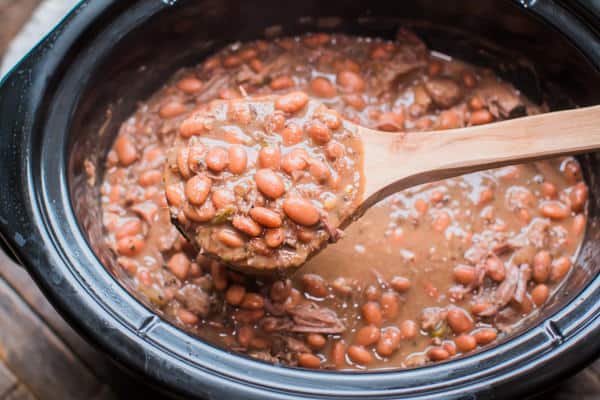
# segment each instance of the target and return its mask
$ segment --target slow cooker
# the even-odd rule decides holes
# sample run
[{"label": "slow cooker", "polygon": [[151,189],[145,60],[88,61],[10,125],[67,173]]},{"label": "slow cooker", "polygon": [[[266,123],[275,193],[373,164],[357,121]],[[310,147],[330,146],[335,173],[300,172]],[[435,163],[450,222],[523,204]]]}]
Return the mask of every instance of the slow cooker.
[{"label": "slow cooker", "polygon": [[77,330],[121,365],[172,395],[198,398],[289,399],[308,398],[331,399],[481,399],[512,398],[536,391],[578,370],[600,354],[600,183],[600,153],[579,157],[590,189],[587,232],[573,272],[564,286],[535,318],[497,346],[453,361],[413,369],[358,373],[321,371],[317,372],[262,363],[205,343],[163,320],[116,279],[115,258],[102,242],[98,185],[87,185],[83,162],[86,158],[96,162],[99,183],[104,158],[121,122],[134,110],[137,101],[148,96],[179,67],[195,64],[229,42],[323,30],[390,38],[399,26],[409,27],[426,40],[431,48],[493,69],[536,101],[544,101],[553,109],[600,104],[600,23],[592,2],[545,0],[389,1],[299,1],[168,0],[88,1],[83,1],[13,69],[0,85],[0,231],[6,248],[26,268],[53,304]]}]

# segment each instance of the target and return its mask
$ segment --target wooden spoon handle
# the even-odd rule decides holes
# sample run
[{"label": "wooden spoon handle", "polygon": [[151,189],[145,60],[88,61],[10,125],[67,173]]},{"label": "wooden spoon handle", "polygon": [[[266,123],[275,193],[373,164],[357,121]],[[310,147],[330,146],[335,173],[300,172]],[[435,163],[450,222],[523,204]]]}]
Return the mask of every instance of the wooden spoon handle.
[{"label": "wooden spoon handle", "polygon": [[562,155],[569,155],[600,149],[600,105],[585,108],[549,113],[490,124],[454,130],[429,132],[388,133],[357,127],[364,143],[365,204],[360,208],[366,208],[380,199],[405,188],[418,184],[450,177],[479,170]]}]

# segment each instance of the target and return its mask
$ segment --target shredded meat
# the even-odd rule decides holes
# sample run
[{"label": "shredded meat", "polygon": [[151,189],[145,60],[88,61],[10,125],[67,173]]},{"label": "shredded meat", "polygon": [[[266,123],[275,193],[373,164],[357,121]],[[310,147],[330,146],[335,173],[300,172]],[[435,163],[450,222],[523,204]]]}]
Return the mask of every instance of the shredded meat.
[{"label": "shredded meat", "polygon": [[544,248],[548,245],[549,233],[550,221],[546,219],[537,219],[532,222],[528,231],[527,236],[529,242],[537,248]]},{"label": "shredded meat", "polygon": [[429,307],[422,310],[420,318],[421,324],[422,329],[429,331],[434,329],[438,326],[441,321],[445,320],[448,311],[443,308],[437,307]]},{"label": "shredded meat", "polygon": [[191,312],[203,317],[207,316],[210,310],[210,297],[203,289],[196,285],[192,284],[187,284],[176,293],[176,298]]},{"label": "shredded meat", "polygon": [[459,102],[462,96],[462,91],[460,87],[453,79],[447,78],[434,78],[425,82],[425,88],[435,104],[441,108],[448,108]]},{"label": "shredded meat", "polygon": [[508,85],[493,79],[486,79],[481,82],[475,92],[486,104],[490,112],[497,118],[512,118],[525,115],[526,109],[524,104],[519,96],[518,92]]},{"label": "shredded meat", "polygon": [[519,268],[519,273],[517,286],[513,297],[515,301],[516,301],[520,304],[522,303],[527,293],[527,285],[531,277],[531,267],[527,264],[522,264]]},{"label": "shredded meat", "polygon": [[344,332],[346,328],[343,322],[339,319],[334,311],[324,307],[320,307],[316,304],[312,302],[308,302],[296,306],[289,311],[295,324],[290,331],[297,332],[325,333],[332,334]]},{"label": "shredded meat", "polygon": [[520,269],[516,266],[511,264],[508,269],[507,275],[505,279],[497,288],[494,295],[494,301],[495,305],[501,308],[505,306],[510,302],[514,295],[517,288],[518,283],[520,274]]}]

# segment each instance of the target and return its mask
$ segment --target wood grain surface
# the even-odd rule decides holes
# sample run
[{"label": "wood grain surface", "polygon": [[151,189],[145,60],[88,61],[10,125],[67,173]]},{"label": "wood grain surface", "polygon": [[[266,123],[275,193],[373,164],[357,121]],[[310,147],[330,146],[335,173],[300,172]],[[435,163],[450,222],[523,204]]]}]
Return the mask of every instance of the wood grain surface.
[{"label": "wood grain surface", "polygon": [[[52,307],[25,271],[0,251],[0,400],[82,400],[139,399],[151,400],[165,398],[145,382],[133,378],[120,369],[105,355],[83,340]],[[600,360],[575,376],[552,387],[544,388],[547,392],[534,397],[540,400],[600,400]],[[11,40],[25,22],[41,0],[0,0],[0,58]]]}]

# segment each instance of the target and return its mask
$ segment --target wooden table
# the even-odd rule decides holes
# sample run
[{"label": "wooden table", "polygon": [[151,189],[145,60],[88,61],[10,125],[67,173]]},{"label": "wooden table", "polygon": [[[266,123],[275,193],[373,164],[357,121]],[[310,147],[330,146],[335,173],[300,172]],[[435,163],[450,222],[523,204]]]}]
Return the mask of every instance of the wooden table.
[{"label": "wooden table", "polygon": [[[164,398],[147,385],[128,376],[104,355],[84,341],[62,318],[48,302],[24,269],[12,262],[4,253],[0,251],[0,400],[24,400],[28,399],[51,400],[98,400],[143,398],[147,400]],[[570,379],[549,390],[549,394],[535,396],[541,400],[585,400],[600,399],[600,359],[594,364]],[[41,0],[0,0],[0,57],[8,44]]]}]

